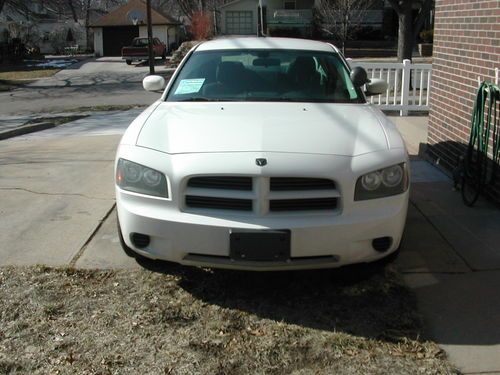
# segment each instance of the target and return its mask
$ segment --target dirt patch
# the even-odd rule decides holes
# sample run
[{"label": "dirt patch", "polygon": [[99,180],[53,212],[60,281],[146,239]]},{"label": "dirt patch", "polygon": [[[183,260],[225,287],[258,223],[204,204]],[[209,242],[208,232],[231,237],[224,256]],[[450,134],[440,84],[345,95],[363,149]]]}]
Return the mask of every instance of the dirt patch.
[{"label": "dirt patch", "polygon": [[89,271],[40,267],[28,268],[0,267],[0,373],[11,374],[299,374],[446,374],[455,373],[435,344],[419,340],[420,324],[413,295],[402,283],[396,272],[390,269],[362,281],[346,281],[333,277],[331,271],[270,273],[249,273],[207,270],[165,265],[152,271]]}]

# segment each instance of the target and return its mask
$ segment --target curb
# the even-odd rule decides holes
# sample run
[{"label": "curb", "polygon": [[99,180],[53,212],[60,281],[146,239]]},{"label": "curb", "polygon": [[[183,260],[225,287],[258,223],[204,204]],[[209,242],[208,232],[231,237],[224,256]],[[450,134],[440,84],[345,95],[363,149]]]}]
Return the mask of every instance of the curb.
[{"label": "curb", "polygon": [[12,129],[4,131],[0,131],[0,140],[3,140],[21,135],[44,130],[56,127],[56,125],[52,123],[48,122],[41,122],[43,123],[25,125]]}]

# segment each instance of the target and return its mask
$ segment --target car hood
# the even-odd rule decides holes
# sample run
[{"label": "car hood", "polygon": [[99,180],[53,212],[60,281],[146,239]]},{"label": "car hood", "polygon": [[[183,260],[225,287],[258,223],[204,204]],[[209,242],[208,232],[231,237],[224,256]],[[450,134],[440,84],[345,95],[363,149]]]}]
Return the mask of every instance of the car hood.
[{"label": "car hood", "polygon": [[136,145],[172,154],[187,153],[243,152],[277,152],[322,154],[352,156],[388,149],[388,142],[386,134],[377,114],[370,106],[357,104],[303,103],[217,102],[204,103],[196,102],[163,102],[151,114],[143,126],[137,139]]}]

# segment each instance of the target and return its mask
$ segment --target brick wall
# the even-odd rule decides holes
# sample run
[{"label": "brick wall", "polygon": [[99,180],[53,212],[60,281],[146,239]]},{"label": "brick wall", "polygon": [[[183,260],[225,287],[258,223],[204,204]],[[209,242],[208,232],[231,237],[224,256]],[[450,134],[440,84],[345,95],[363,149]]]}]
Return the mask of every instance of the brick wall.
[{"label": "brick wall", "polygon": [[[436,0],[435,9],[434,43],[433,56],[433,74],[431,90],[428,143],[428,155],[449,171],[454,168],[469,138],[471,114],[478,84],[478,76],[487,81],[494,82],[496,67],[500,68],[500,0]],[[495,187],[489,190],[496,200],[500,197],[500,186],[498,182]]]}]

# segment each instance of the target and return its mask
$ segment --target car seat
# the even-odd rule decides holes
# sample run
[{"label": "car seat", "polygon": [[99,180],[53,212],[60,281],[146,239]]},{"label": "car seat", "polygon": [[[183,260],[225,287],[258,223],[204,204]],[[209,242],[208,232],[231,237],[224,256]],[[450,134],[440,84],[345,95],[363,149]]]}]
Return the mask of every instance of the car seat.
[{"label": "car seat", "polygon": [[220,62],[217,68],[216,75],[216,82],[211,84],[205,85],[203,90],[203,94],[208,97],[224,96],[241,93],[245,91],[246,71],[244,65],[240,62]]},{"label": "car seat", "polygon": [[295,60],[290,66],[288,73],[290,81],[293,86],[294,90],[301,91],[320,91],[321,87],[320,88],[321,77],[319,73],[316,68],[316,64],[313,57],[307,56],[298,56]]}]

